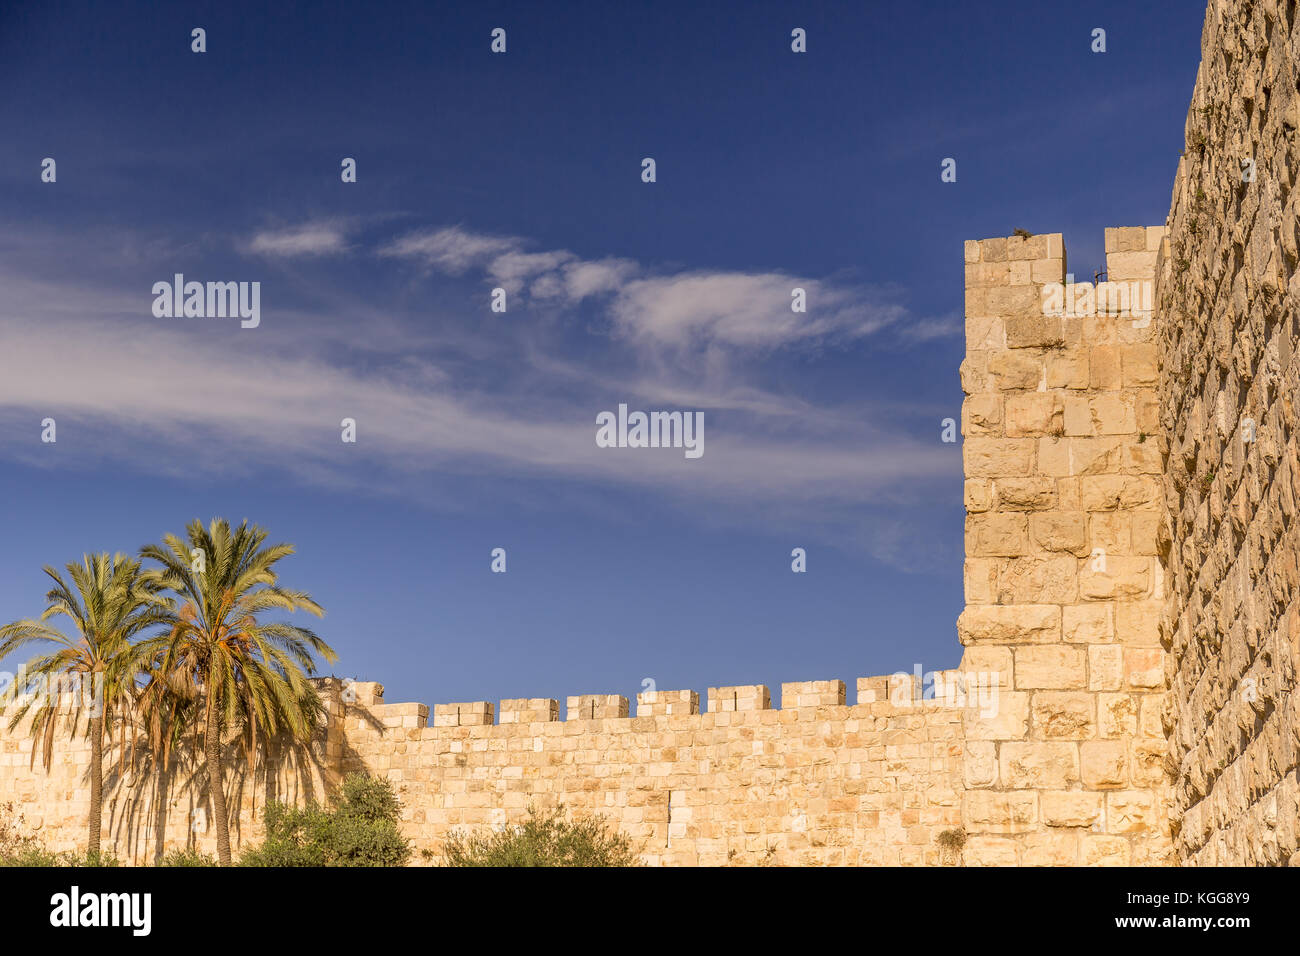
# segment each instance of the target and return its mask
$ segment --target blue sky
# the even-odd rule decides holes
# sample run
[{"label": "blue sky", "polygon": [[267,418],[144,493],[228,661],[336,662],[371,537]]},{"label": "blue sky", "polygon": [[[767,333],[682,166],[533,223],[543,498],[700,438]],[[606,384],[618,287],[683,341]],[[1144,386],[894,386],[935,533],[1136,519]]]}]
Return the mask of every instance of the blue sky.
[{"label": "blue sky", "polygon": [[[281,566],[285,583],[310,591],[328,610],[319,632],[341,652],[335,673],[384,682],[388,700],[448,701],[637,692],[649,678],[661,689],[843,678],[957,665],[962,562],[961,445],[940,442],[940,420],[960,415],[962,240],[1029,231],[1064,233],[1072,271],[1086,276],[1102,263],[1103,227],[1164,222],[1198,58],[1203,4],[688,3],[347,4],[0,5],[0,353],[0,616],[9,621],[41,610],[42,568],[94,550],[133,550],[196,517],[250,518],[300,550]],[[595,447],[595,416],[623,402],[635,409],[704,411],[706,452]],[[153,317],[151,287],[179,272],[191,280],[261,282],[261,325],[242,330],[237,319]],[[790,312],[791,287],[808,290],[808,313]],[[808,573],[790,572],[791,548],[808,549]],[[340,442],[342,418],[357,419],[358,443]],[[792,28],[807,29],[807,54],[790,52]],[[491,574],[489,554],[505,547],[508,573]],[[191,28],[207,30],[207,53],[190,52]],[[342,158],[357,159],[357,183],[340,182]],[[57,419],[57,443],[40,442],[42,418]],[[507,53],[488,51],[494,27],[507,30]],[[1107,30],[1107,53],[1090,52],[1092,28]],[[957,159],[957,183],[939,181],[944,157]],[[57,160],[57,182],[39,181],[44,157]],[[642,158],[656,159],[657,182],[641,182]],[[504,315],[488,308],[495,287],[508,293]]]}]

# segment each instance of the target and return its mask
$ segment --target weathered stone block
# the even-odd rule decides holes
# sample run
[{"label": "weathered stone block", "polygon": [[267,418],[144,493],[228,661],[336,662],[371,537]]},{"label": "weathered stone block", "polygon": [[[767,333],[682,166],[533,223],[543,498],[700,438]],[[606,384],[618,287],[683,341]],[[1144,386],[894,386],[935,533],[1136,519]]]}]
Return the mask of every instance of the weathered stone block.
[{"label": "weathered stone block", "polygon": [[1054,509],[1057,505],[1056,481],[1048,477],[1035,476],[1023,478],[1003,478],[997,480],[995,486],[998,508],[1003,511],[1038,511]]},{"label": "weathered stone block", "polygon": [[770,689],[763,685],[740,685],[714,688],[709,688],[707,692],[708,711],[712,713],[766,710],[770,708]]},{"label": "weathered stone block", "polygon": [[1040,691],[1032,694],[1032,733],[1035,738],[1045,739],[1081,740],[1090,738],[1096,734],[1095,702],[1093,694],[1063,691]]},{"label": "weathered stone block", "polygon": [[1063,608],[1063,638],[1066,642],[1088,644],[1108,642],[1114,640],[1113,605],[1107,604],[1082,605]]},{"label": "weathered stone block", "polygon": [[1069,827],[1092,828],[1102,820],[1104,809],[1104,797],[1103,793],[1080,791],[1047,791],[1042,793],[1040,798],[1043,823],[1050,827]]},{"label": "weathered stone block", "polygon": [[585,720],[617,718],[626,718],[629,714],[629,702],[627,698],[619,695],[579,695],[568,697],[566,703],[567,720],[581,719]]},{"label": "weathered stone block", "polygon": [[461,703],[441,704],[434,707],[433,727],[476,726],[492,725],[494,721],[494,704],[488,701],[477,701]]},{"label": "weathered stone block", "polygon": [[1002,785],[1014,789],[1065,789],[1080,779],[1079,745],[1074,743],[1040,741],[1036,742],[1008,742],[1000,744],[999,751],[1000,762],[999,773]]},{"label": "weathered stone block", "polygon": [[789,682],[782,684],[782,709],[806,707],[844,706],[846,699],[846,690],[843,680],[821,681]]},{"label": "weathered stone block", "polygon": [[1079,744],[1082,782],[1086,788],[1096,790],[1117,789],[1128,785],[1128,745],[1126,741],[1094,740]]},{"label": "weathered stone block", "polygon": [[1014,678],[1016,690],[1049,689],[1083,689],[1086,685],[1085,655],[1081,649],[1067,645],[1058,644],[1039,647],[1023,647],[1015,649]]},{"label": "weathered stone block", "polygon": [[1004,390],[1019,389],[1036,389],[1045,376],[1045,361],[1035,353],[1016,351],[995,351],[988,354],[987,369],[995,388]]},{"label": "weathered stone block", "polygon": [[1088,688],[1092,691],[1119,691],[1124,684],[1124,669],[1123,648],[1117,644],[1101,644],[1088,647]]},{"label": "weathered stone block", "polygon": [[958,632],[963,644],[985,643],[1008,644],[1059,642],[1061,634],[1061,608],[1053,605],[1017,605],[1013,606],[968,606],[958,618]]},{"label": "weathered stone block", "polygon": [[1036,393],[1010,394],[1006,399],[1006,436],[1017,437],[1063,434],[1064,427],[1062,399],[1053,393]]},{"label": "weathered stone block", "polygon": [[991,477],[1025,476],[1032,473],[1035,449],[1034,438],[984,438],[972,437],[963,442],[963,458],[967,477]]}]

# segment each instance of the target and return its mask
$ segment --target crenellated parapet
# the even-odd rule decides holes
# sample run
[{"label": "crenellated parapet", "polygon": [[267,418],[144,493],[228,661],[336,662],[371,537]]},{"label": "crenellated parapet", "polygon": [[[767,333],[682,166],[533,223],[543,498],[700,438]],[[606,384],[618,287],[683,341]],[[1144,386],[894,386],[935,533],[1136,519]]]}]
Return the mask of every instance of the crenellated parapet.
[{"label": "crenellated parapet", "polygon": [[773,707],[771,691],[764,685],[739,685],[707,688],[707,709],[702,714],[697,690],[657,690],[638,693],[634,715],[628,698],[620,695],[575,695],[566,697],[563,720],[558,698],[525,698],[436,704],[431,720],[428,706],[418,703],[385,703],[383,686],[377,682],[345,681],[340,696],[352,729],[407,729],[500,726],[575,721],[630,721],[638,718],[695,716],[772,711],[804,712],[807,717],[817,708],[867,708],[863,713],[870,716],[886,716],[942,707],[959,709],[979,704],[974,698],[966,705],[965,686],[975,687],[984,676],[952,670],[927,675],[929,688],[913,674],[900,673],[856,680],[857,702],[848,704],[846,684],[841,680],[782,682],[779,707]]},{"label": "crenellated parapet", "polygon": [[817,863],[935,865],[960,861],[939,841],[939,834],[959,829],[962,715],[967,704],[978,705],[976,679],[950,671],[929,675],[926,685],[911,673],[861,678],[851,704],[843,680],[782,683],[778,708],[764,684],[708,688],[704,713],[697,690],[646,691],[637,695],[635,715],[627,696],[602,694],[569,696],[561,719],[559,699],[527,698],[434,705],[431,723],[425,704],[385,703],[381,685],[356,681],[357,693],[343,692],[341,773],[361,770],[388,778],[397,788],[405,808],[405,826],[418,847],[436,853],[453,830],[494,829],[524,820],[529,806],[545,808],[563,804],[576,813],[598,813],[635,839],[647,864]]}]

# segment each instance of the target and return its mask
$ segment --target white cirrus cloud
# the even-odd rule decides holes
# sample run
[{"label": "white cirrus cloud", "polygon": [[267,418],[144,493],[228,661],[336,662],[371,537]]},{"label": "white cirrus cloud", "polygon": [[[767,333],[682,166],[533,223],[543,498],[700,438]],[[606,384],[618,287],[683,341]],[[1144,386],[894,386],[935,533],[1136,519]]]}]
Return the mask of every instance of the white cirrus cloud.
[{"label": "white cirrus cloud", "polygon": [[322,256],[338,254],[347,251],[345,228],[336,222],[312,222],[295,226],[258,232],[246,244],[247,251],[259,255],[284,258]]},{"label": "white cirrus cloud", "polygon": [[[413,233],[380,247],[379,255],[412,260],[454,276],[480,270],[484,279],[514,295],[526,289],[527,297],[538,305],[564,307],[596,299],[614,334],[641,345],[674,350],[703,349],[764,350],[807,343],[858,339],[890,328],[912,343],[961,331],[948,321],[912,320],[906,308],[882,289],[826,279],[801,278],[778,271],[755,272],[691,270],[672,273],[658,272],[627,258],[584,259],[567,250],[528,251],[529,242],[519,237],[481,235],[455,226]],[[806,312],[794,312],[792,305],[794,289],[804,289]]]},{"label": "white cirrus cloud", "polygon": [[379,256],[417,260],[450,274],[458,275],[473,267],[480,267],[504,254],[518,251],[522,244],[521,240],[511,237],[498,237],[472,233],[457,227],[447,227],[442,229],[415,232],[387,243],[379,249]]}]

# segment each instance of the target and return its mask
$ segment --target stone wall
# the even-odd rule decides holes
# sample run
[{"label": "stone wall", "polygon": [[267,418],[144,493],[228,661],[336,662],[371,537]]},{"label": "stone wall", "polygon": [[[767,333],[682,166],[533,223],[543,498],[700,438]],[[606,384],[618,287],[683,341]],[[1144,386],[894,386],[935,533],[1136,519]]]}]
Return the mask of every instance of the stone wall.
[{"label": "stone wall", "polygon": [[1296,686],[1300,659],[1300,437],[1296,425],[1300,405],[1298,232],[1300,215],[1295,187],[1300,161],[1299,35],[1295,2],[1211,2],[1203,31],[1202,60],[1187,120],[1186,144],[1173,191],[1168,247],[1158,277],[1161,421],[1163,437],[1167,609],[1161,627],[1169,650],[1174,702],[1170,756],[1176,771],[1172,815],[1180,859],[1190,864],[1300,864],[1300,694]]},{"label": "stone wall", "polygon": [[[216,843],[203,765],[181,743],[161,774],[147,755],[147,747],[123,746],[120,724],[105,749],[101,848],[129,865],[154,862],[170,849],[195,848],[215,854]],[[89,781],[90,747],[86,737],[57,737],[48,771],[38,751],[33,761],[33,743],[26,721],[10,731],[6,715],[0,726],[0,811],[18,834],[36,837],[48,851],[85,851],[90,803]],[[320,681],[327,720],[323,734],[308,748],[291,749],[274,746],[250,769],[238,745],[229,745],[224,754],[227,804],[231,817],[232,847],[262,839],[262,810],[271,798],[300,804],[310,799],[321,800],[341,780],[343,710],[336,682]]]},{"label": "stone wall", "polygon": [[1164,663],[1156,626],[1164,587],[1156,547],[1161,465],[1157,432],[1155,320],[1150,312],[1151,285],[1163,228],[1107,229],[1108,282],[1067,284],[1065,248],[1060,234],[966,242],[966,358],[962,365],[966,519],[965,609],[957,625],[965,651],[961,671],[997,674],[1003,689],[996,718],[966,712],[963,808],[967,863],[1036,865],[1159,864],[1170,860],[1162,715],[1166,702]]},{"label": "stone wall", "polygon": [[[961,853],[943,848],[938,834],[961,827],[962,702],[923,700],[913,677],[887,691],[885,677],[858,680],[858,703],[848,706],[842,681],[783,684],[780,709],[772,709],[767,687],[710,688],[706,714],[693,690],[641,694],[634,718],[624,697],[570,697],[565,721],[559,719],[559,701],[548,699],[438,705],[431,724],[425,704],[385,704],[379,684],[321,682],[330,721],[309,758],[245,778],[241,769],[230,771],[241,819],[232,840],[237,846],[261,839],[261,810],[272,795],[298,801],[321,794],[344,773],[362,769],[393,781],[404,804],[403,828],[416,847],[437,856],[451,830],[490,830],[524,820],[530,803],[544,809],[561,803],[578,814],[599,813],[632,837],[646,864],[957,864]],[[214,830],[192,826],[206,804],[206,788],[179,768],[165,797],[157,799],[155,778],[111,780],[105,810],[105,848],[134,864],[154,860],[164,849],[186,845],[213,852]],[[51,773],[28,768],[32,741],[17,733],[0,737],[0,803],[12,802],[52,850],[84,846],[89,791],[84,776],[89,754],[83,743],[59,746]]]},{"label": "stone wall", "polygon": [[635,718],[625,697],[568,697],[567,720],[558,720],[558,700],[502,700],[495,724],[489,702],[440,705],[429,727],[424,705],[383,704],[378,685],[359,684],[345,722],[346,770],[366,770],[386,776],[402,789],[407,830],[418,846],[437,853],[451,829],[495,828],[522,820],[530,803],[545,808],[561,803],[578,814],[599,813],[632,837],[646,863],[683,865],[768,864],[937,864],[945,859],[937,834],[960,827],[961,710],[903,698],[904,707],[885,698],[884,679],[859,681],[859,704],[848,706],[842,681],[783,684],[780,709],[771,709],[767,687],[710,688],[707,713],[700,713],[694,691],[660,691],[640,695]]}]

